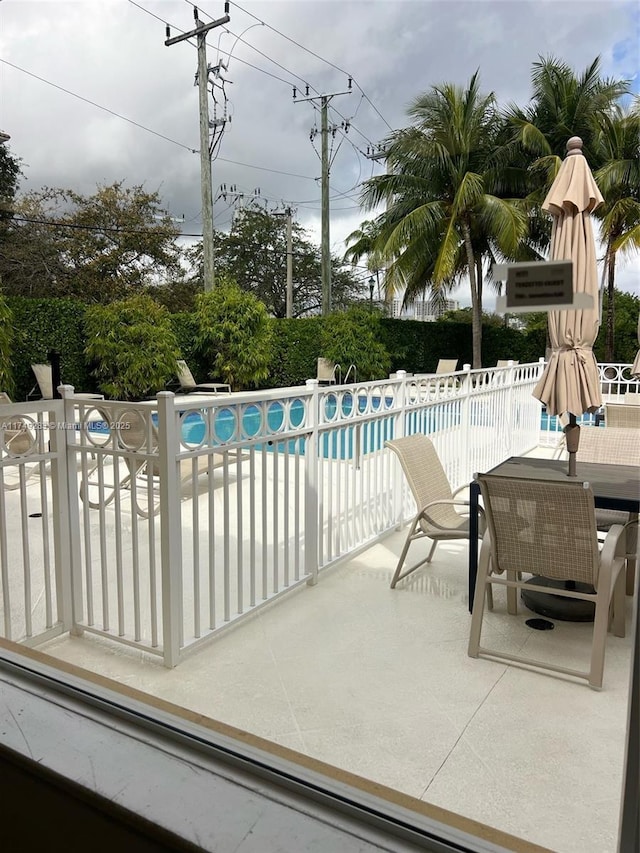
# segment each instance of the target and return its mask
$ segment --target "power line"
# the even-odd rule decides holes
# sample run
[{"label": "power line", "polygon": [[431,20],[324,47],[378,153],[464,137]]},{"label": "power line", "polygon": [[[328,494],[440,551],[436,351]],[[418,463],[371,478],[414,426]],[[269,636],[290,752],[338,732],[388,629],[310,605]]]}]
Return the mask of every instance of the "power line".
[{"label": "power line", "polygon": [[237,8],[271,30],[314,57],[334,68],[352,79],[354,83],[361,92],[363,96],[378,115],[392,132],[393,128],[369,98],[353,76],[340,67],[321,56],[280,31],[276,28],[268,24],[235,2],[231,3]]},{"label": "power line", "polygon": [[[268,55],[261,51],[241,36],[245,33],[237,35],[226,27],[222,27],[225,32],[235,37],[236,41],[230,51],[223,50],[218,43],[217,52],[226,55],[230,60],[235,44],[239,41],[249,47],[293,77],[303,82],[305,86],[320,94],[312,85],[307,83],[306,79],[287,68]],[[351,121],[355,118],[363,99],[367,99],[365,94],[359,85],[355,82],[361,92],[361,98],[351,119],[347,119],[336,107],[330,105],[330,109],[334,111],[343,121],[347,125],[355,130],[367,143],[369,147],[375,148],[375,143],[357,127]],[[236,61],[289,86],[294,87],[292,82],[238,57],[233,57]],[[152,12],[133,0],[127,1],[161,22],[184,34],[185,31]],[[349,142],[353,148],[364,156],[367,156],[349,138]],[[201,9],[203,15],[213,20],[213,16]],[[256,18],[260,25],[273,29],[260,20]],[[191,5],[190,0],[185,0],[186,4]],[[186,40],[193,48],[197,47]],[[225,158],[216,158],[222,160]]]},{"label": "power line", "polygon": [[[162,138],[185,149],[194,154],[199,153],[199,149],[192,148],[168,137],[93,101],[84,97],[20,67],[4,59],[0,59],[1,62],[10,66],[19,71],[78,99],[98,108],[139,128]],[[270,168],[219,157],[220,161],[239,166],[307,180],[316,181],[315,177]]]},{"label": "power line", "polygon": [[0,59],[0,62],[67,94],[110,114],[139,128],[193,153],[198,153],[198,150],[175,140],[146,126],[97,103],[33,73],[4,59]]},{"label": "power line", "polygon": [[151,229],[134,229],[122,228],[114,226],[89,225],[45,219],[39,219],[28,217],[12,216],[11,221],[23,222],[44,225],[50,227],[62,227],[72,229],[129,234],[139,234],[169,237],[175,238],[181,236],[202,237],[202,234],[193,234],[181,232],[169,231],[165,232]]},{"label": "power line", "polygon": [[[305,78],[287,68],[267,54],[260,50],[249,42],[244,39],[240,36],[236,36],[236,44],[238,40],[274,64],[282,70],[296,78],[304,84],[306,89],[310,89],[319,96],[321,93],[313,85],[309,84]],[[350,123],[353,128],[370,146],[374,145],[371,139],[354,125],[352,123],[352,119],[348,119],[336,108],[332,106],[330,108],[344,121]],[[286,81],[276,75],[243,60],[236,58],[236,60],[272,77],[290,86],[294,86],[290,81]],[[351,75],[336,66],[332,66],[343,73],[353,81],[361,92],[361,98],[352,118],[354,118],[358,111],[361,103],[363,99],[369,100],[364,92]],[[261,25],[273,30],[284,37],[288,37],[256,17],[251,15]],[[323,61],[329,62],[311,51],[307,51]],[[234,37],[236,35],[225,26],[224,30]],[[201,10],[203,14],[212,19],[211,15],[203,10]],[[187,4],[191,5],[191,0],[184,0]],[[299,44],[292,39],[288,39],[295,44]],[[219,49],[221,53],[226,53],[226,51]]]}]

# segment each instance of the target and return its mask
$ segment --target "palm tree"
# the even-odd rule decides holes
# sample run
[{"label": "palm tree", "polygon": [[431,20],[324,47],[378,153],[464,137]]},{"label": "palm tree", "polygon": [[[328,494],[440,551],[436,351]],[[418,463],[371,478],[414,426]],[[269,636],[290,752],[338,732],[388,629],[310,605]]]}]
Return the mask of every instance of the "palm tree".
[{"label": "palm tree", "polygon": [[386,142],[388,173],[366,181],[362,199],[369,210],[386,200],[387,210],[374,221],[379,235],[374,248],[389,264],[385,283],[387,299],[397,287],[405,288],[405,303],[428,288],[436,295],[445,293],[464,277],[469,277],[472,305],[473,367],[481,367],[483,262],[497,256],[517,257],[527,229],[527,215],[524,207],[490,192],[494,175],[496,142],[500,121],[494,94],[480,95],[477,71],[465,90],[450,84],[435,86],[415,100],[409,110],[414,126],[394,132]]},{"label": "palm tree", "polygon": [[[534,63],[531,77],[532,93],[529,105],[523,109],[511,103],[505,111],[505,118],[510,129],[509,140],[527,154],[537,156],[532,170],[544,173],[550,186],[565,155],[567,140],[573,136],[579,136],[583,142],[583,152],[593,170],[601,165],[595,140],[599,136],[601,119],[608,115],[618,99],[629,92],[629,82],[601,77],[599,56],[579,76],[564,62],[549,55]],[[534,178],[540,192],[546,192],[546,188]]]},{"label": "palm tree", "polygon": [[605,201],[594,213],[600,222],[602,240],[606,246],[605,265],[608,298],[606,323],[605,360],[611,362],[615,360],[614,318],[614,303],[616,256],[618,252],[624,254],[640,250],[640,99],[636,99],[628,112],[619,106],[610,114],[602,117],[595,143],[598,158],[605,163],[594,174]]},{"label": "palm tree", "polygon": [[361,260],[366,259],[366,267],[368,271],[375,272],[378,283],[378,291],[380,291],[379,272],[385,270],[385,262],[379,247],[380,232],[378,223],[372,219],[362,222],[360,227],[349,234],[345,239],[348,246],[342,261],[357,266]]},{"label": "palm tree", "polygon": [[583,152],[594,172],[608,160],[600,140],[602,123],[611,115],[619,98],[629,91],[629,82],[601,77],[599,56],[579,76],[564,62],[549,55],[534,63],[531,76],[532,97],[525,109],[511,103],[504,111],[505,124],[499,137],[500,147],[497,157],[500,164],[497,174],[502,190],[522,198],[529,213],[530,227],[528,241],[543,259],[547,255],[551,232],[551,218],[542,212],[541,206],[566,154],[566,142],[573,136],[579,136],[583,142]]}]

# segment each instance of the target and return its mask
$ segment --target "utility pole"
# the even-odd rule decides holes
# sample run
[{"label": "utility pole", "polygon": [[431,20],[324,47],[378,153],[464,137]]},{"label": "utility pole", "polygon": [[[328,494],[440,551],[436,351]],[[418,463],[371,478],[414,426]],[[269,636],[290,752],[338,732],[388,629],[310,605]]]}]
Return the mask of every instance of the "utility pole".
[{"label": "utility pole", "polygon": [[286,318],[293,318],[293,258],[292,235],[292,210],[289,205],[283,212],[275,211],[273,215],[286,217],[286,243],[287,247],[286,254]]},{"label": "utility pole", "polygon": [[170,29],[167,25],[165,45],[169,46],[196,36],[197,40],[198,68],[197,72],[199,96],[200,156],[203,241],[204,287],[205,291],[213,290],[215,280],[212,179],[211,168],[211,156],[209,146],[209,137],[210,125],[208,103],[208,77],[209,71],[206,52],[206,34],[212,29],[230,22],[229,3],[225,1],[225,16],[206,25],[198,19],[198,9],[194,6],[195,29],[175,37],[170,37]]},{"label": "utility pole", "polygon": [[332,305],[331,280],[330,231],[329,173],[328,134],[328,96],[322,96],[321,101],[321,166],[322,170],[321,191],[321,268],[322,290],[322,312],[324,316],[330,314]]},{"label": "utility pole", "polygon": [[[349,87],[347,91],[308,97],[297,99],[297,89],[293,88],[293,97],[296,102],[311,101],[315,102],[319,100],[321,115],[321,166],[322,170],[321,183],[322,200],[321,205],[321,269],[322,291],[322,314],[326,317],[331,311],[332,300],[331,291],[331,263],[330,240],[329,174],[330,176],[329,146],[328,106],[332,98],[340,95],[351,94],[352,81],[349,77]],[[308,85],[305,92],[308,96]]]}]

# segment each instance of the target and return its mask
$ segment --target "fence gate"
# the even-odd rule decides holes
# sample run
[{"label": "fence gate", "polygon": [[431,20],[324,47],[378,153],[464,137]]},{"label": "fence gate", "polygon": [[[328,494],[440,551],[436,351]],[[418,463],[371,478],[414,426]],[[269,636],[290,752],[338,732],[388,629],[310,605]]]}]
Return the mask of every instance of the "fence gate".
[{"label": "fence gate", "polygon": [[31,646],[70,630],[72,626],[68,502],[67,496],[66,431],[75,429],[75,423],[65,423],[63,400],[53,400],[14,404],[0,400],[0,636]]}]

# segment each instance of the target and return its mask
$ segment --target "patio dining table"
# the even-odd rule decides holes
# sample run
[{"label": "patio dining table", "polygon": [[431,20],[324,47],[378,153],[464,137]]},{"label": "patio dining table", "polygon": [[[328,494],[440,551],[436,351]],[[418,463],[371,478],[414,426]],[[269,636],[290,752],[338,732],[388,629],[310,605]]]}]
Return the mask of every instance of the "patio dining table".
[{"label": "patio dining table", "polygon": [[[577,461],[577,479],[588,482],[593,492],[596,508],[616,510],[638,514],[640,510],[640,466],[581,462]],[[564,480],[567,476],[567,461],[561,460],[526,457],[511,457],[487,473],[532,479]],[[469,612],[472,612],[476,583],[478,556],[478,514],[480,487],[475,479],[470,485],[470,527],[469,550]]]}]

